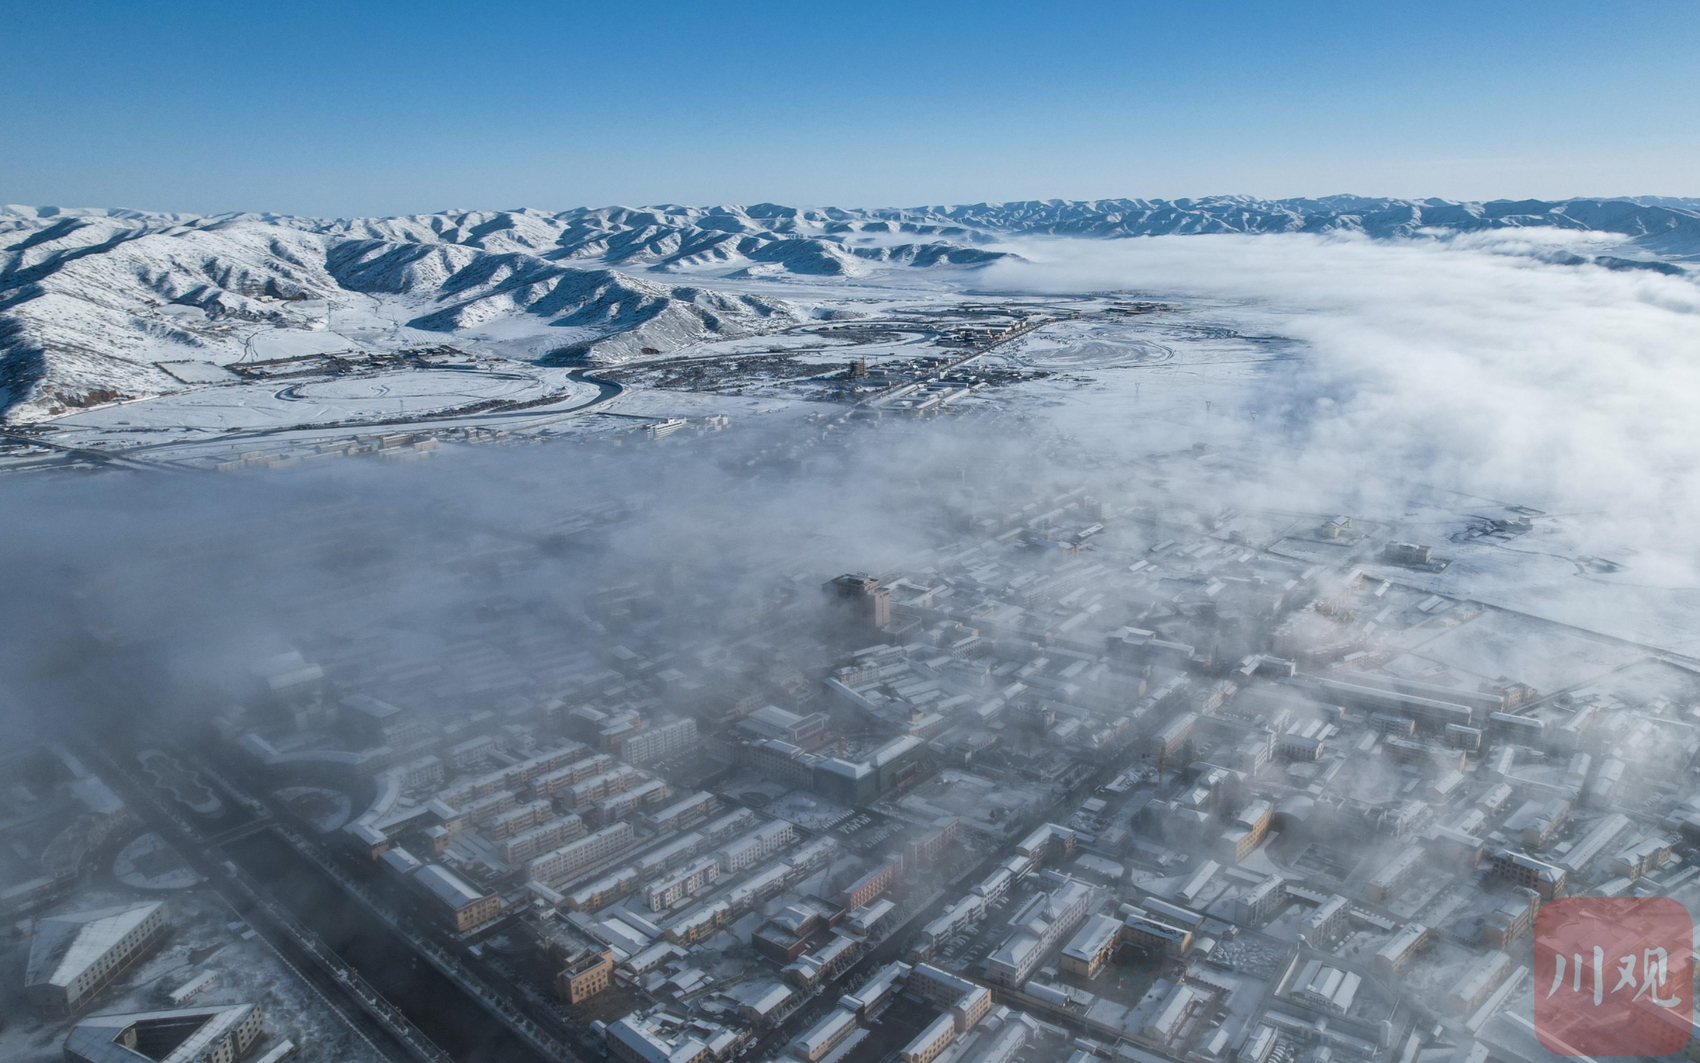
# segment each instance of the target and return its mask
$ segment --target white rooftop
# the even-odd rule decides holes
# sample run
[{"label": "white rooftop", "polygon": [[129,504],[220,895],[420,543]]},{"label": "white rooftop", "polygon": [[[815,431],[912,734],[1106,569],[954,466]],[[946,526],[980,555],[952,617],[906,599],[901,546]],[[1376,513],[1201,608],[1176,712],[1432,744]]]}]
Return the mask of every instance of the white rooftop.
[{"label": "white rooftop", "polygon": [[38,923],[30,951],[25,980],[26,986],[41,985],[67,986],[102,957],[126,935],[163,906],[162,901],[108,908],[43,919]]},{"label": "white rooftop", "polygon": [[[203,1058],[226,1035],[250,1016],[255,1009],[254,1004],[236,1004],[204,1008],[98,1016],[83,1021],[73,1028],[64,1045],[67,1060],[86,1060],[92,1063],[189,1063]],[[118,1043],[120,1038],[133,1029],[142,1043],[158,1037],[165,1044],[181,1036],[167,1051],[145,1053]]]}]

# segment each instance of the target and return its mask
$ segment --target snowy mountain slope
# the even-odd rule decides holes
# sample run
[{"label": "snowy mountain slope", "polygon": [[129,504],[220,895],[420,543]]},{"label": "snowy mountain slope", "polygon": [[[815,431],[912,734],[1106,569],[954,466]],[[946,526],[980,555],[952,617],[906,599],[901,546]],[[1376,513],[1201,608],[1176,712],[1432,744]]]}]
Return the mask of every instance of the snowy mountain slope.
[{"label": "snowy mountain slope", "polygon": [[[558,343],[539,341],[528,357],[569,350],[598,359],[624,359],[710,336],[747,335],[804,313],[785,302],[672,282],[671,273],[698,277],[853,276],[873,269],[975,267],[1007,255],[998,241],[1024,235],[1115,237],[1212,233],[1356,233],[1387,240],[1543,226],[1620,237],[1629,253],[1591,258],[1560,254],[1549,261],[1623,268],[1678,268],[1645,257],[1700,258],[1700,201],[1663,198],[1469,202],[1354,197],[1278,200],[1226,196],[1176,200],[1037,201],[877,210],[807,209],[779,205],[454,211],[386,218],[324,220],[265,214],[202,216],[131,211],[0,207],[0,416],[21,421],[117,397],[154,394],[183,387],[157,362],[263,357],[255,337],[315,334],[325,350],[391,346],[522,322],[560,330]],[[342,325],[359,311],[370,319],[364,331]]]},{"label": "snowy mountain slope", "polygon": [[10,208],[0,216],[0,406],[10,420],[34,420],[71,407],[179,390],[183,385],[155,363],[187,360],[223,363],[256,356],[251,340],[260,334],[318,335],[322,349],[365,349],[386,342],[367,334],[328,332],[327,321],[338,312],[383,307],[395,324],[395,345],[420,333],[455,333],[513,315],[532,315],[540,328],[563,326],[559,344],[600,359],[622,358],[707,337],[735,336],[799,318],[799,311],[781,301],[722,294],[699,287],[651,283],[612,270],[552,261],[536,253],[555,251],[559,225],[539,225],[535,211],[329,223],[246,215],[210,219],[100,212],[28,212]]}]

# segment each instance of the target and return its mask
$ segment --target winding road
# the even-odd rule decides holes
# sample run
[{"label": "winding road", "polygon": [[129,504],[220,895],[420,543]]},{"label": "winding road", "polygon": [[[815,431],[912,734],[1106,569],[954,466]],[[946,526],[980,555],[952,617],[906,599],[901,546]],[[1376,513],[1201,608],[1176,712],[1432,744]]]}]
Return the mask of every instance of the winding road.
[{"label": "winding road", "polygon": [[[526,400],[488,400],[414,415],[274,426],[225,432],[207,443],[225,451],[247,439],[259,440],[294,432],[341,430],[361,431],[406,426],[426,426],[473,419],[478,423],[509,423],[516,420],[554,421],[575,418],[597,411],[627,390],[620,382],[595,375],[592,369],[574,369],[567,374],[569,380],[596,387],[596,395],[575,405],[547,410],[562,399],[559,394]],[[110,467],[157,471],[197,471],[195,466],[159,456],[153,452],[192,450],[195,444],[174,440],[107,449],[59,443],[51,439],[52,425],[24,427],[0,427],[0,439],[46,448],[57,453],[38,462],[11,466],[18,471],[46,469],[79,461]],[[283,387],[276,394],[279,399],[298,399],[299,383]]]}]

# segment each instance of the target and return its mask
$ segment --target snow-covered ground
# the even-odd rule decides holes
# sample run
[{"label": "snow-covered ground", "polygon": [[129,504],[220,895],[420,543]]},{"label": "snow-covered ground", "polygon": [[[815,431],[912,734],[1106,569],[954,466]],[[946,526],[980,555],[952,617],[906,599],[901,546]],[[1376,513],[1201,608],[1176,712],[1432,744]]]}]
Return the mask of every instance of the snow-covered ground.
[{"label": "snow-covered ground", "polygon": [[[150,893],[103,881],[80,891],[64,910],[79,911],[163,898],[171,928],[163,944],[144,961],[99,991],[86,1014],[113,1014],[168,1009],[170,992],[206,973],[215,979],[188,1006],[252,1003],[261,1005],[265,1026],[258,1054],[287,1038],[300,1047],[294,1058],[305,1063],[345,1063],[372,1058],[371,1051],[279,957],[210,890],[203,887]],[[57,1063],[64,1058],[62,1045],[72,1020],[40,1018],[22,1005],[21,994],[15,992],[5,1001],[5,1022],[0,1027],[0,1058],[10,1063]],[[8,970],[16,970],[20,980],[30,938],[20,935],[2,949]]]},{"label": "snow-covered ground", "polygon": [[459,408],[487,403],[519,403],[547,400],[576,405],[595,396],[595,386],[570,379],[567,370],[514,363],[497,367],[415,369],[323,378],[294,383],[280,381],[191,388],[168,395],[110,404],[61,416],[52,422],[59,435],[84,437],[89,430],[108,433],[121,429],[221,432],[340,425],[356,426],[437,416]]}]

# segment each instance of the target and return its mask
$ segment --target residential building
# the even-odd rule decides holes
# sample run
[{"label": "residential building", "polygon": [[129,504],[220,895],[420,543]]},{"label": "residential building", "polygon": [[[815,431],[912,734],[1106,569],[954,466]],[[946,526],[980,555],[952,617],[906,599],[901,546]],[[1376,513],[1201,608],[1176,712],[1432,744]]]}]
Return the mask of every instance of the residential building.
[{"label": "residential building", "polygon": [[1019,927],[986,961],[987,977],[993,984],[1013,988],[1021,986],[1040,964],[1043,958],[1085,920],[1091,900],[1091,891],[1080,882],[1071,881],[1047,895],[1040,895],[1030,907]]},{"label": "residential building", "polygon": [[576,1004],[608,988],[610,984],[614,966],[611,950],[604,949],[584,956],[564,967],[556,977],[556,989],[561,999],[569,1005]]},{"label": "residential building", "polygon": [[97,991],[145,957],[169,932],[163,902],[104,908],[38,920],[26,964],[25,997],[37,1012],[52,1015],[71,1015],[85,1007]]},{"label": "residential building", "polygon": [[898,1055],[902,1063],[930,1063],[958,1036],[953,1016],[946,1014],[933,1022],[912,1040]]},{"label": "residential building", "polygon": [[482,893],[449,870],[438,864],[427,864],[414,873],[410,879],[441,905],[440,911],[455,929],[463,932],[495,918],[502,910],[501,898],[493,893]]},{"label": "residential building", "polygon": [[896,873],[899,865],[894,861],[888,861],[864,875],[842,891],[839,898],[841,904],[848,909],[861,908],[876,898],[888,888]]},{"label": "residential building", "polygon": [[697,724],[695,718],[683,717],[631,732],[624,736],[611,751],[629,764],[641,766],[669,758],[694,748],[697,738]]},{"label": "residential building", "polygon": [[774,821],[759,828],[718,851],[714,856],[725,874],[735,874],[758,863],[794,844],[796,833],[793,825],[784,821]]},{"label": "residential building", "polygon": [[720,866],[713,858],[706,858],[693,864],[648,886],[646,892],[646,904],[653,911],[663,911],[684,898],[694,895],[718,880],[720,876]]},{"label": "residential building", "polygon": [[635,836],[629,823],[620,822],[568,843],[530,861],[527,867],[527,879],[551,886],[564,881],[627,849],[634,841]]},{"label": "residential building", "polygon": [[1322,948],[1339,936],[1345,928],[1349,910],[1348,898],[1335,894],[1330,896],[1301,921],[1299,937],[1314,948]]},{"label": "residential building", "polygon": [[1058,964],[1062,969],[1086,978],[1095,977],[1110,959],[1121,940],[1123,925],[1121,920],[1109,915],[1098,914],[1088,919],[1086,925],[1065,945]]},{"label": "residential building", "polygon": [[95,1016],[78,1023],[68,1034],[62,1049],[66,1063],[233,1063],[247,1053],[263,1030],[263,1016],[260,1007],[250,1002],[201,1008]]},{"label": "residential building", "polygon": [[1506,849],[1494,851],[1490,857],[1490,865],[1493,871],[1517,884],[1536,890],[1543,900],[1551,900],[1562,891],[1566,880],[1565,872],[1561,869],[1523,854]]},{"label": "residential building", "polygon": [[791,1051],[797,1058],[808,1063],[816,1063],[844,1041],[859,1028],[856,1013],[840,1007],[835,1009],[809,1030],[792,1042]]},{"label": "residential building", "polygon": [[1383,978],[1390,979],[1418,952],[1428,944],[1432,937],[1431,929],[1419,922],[1413,922],[1406,925],[1376,952],[1373,960],[1376,971]]}]

